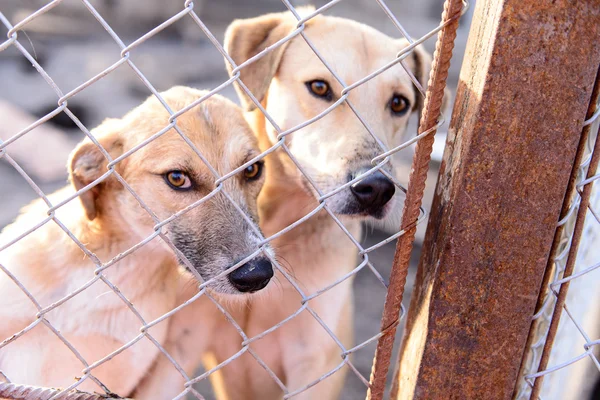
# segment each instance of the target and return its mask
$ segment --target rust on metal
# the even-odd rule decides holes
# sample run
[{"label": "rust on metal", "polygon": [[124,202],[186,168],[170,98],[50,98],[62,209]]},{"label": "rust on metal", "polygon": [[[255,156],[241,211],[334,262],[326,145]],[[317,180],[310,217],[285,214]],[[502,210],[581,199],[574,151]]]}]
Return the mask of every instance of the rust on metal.
[{"label": "rust on metal", "polygon": [[[400,229],[407,232],[398,238],[382,317],[380,330],[383,334],[378,341],[374,359],[367,398],[371,400],[379,400],[383,398],[387,374],[389,368],[402,299],[416,230],[416,223],[420,212],[434,139],[435,130],[417,142],[408,183],[408,188],[404,205]],[[441,110],[456,34],[463,5],[462,0],[446,0],[441,20],[444,23],[451,21],[439,32],[429,81],[418,131],[419,134],[427,132],[435,127],[441,114]]]},{"label": "rust on metal", "polygon": [[600,57],[600,8],[595,0],[580,1],[575,8],[570,1],[540,2],[531,0],[477,1],[462,69],[451,123],[408,317],[394,397],[401,399],[508,399],[512,395],[554,235],[568,184]]},{"label": "rust on metal", "polygon": [[[593,124],[589,124],[584,127],[580,138],[578,148],[567,189],[560,216],[560,221],[567,217],[576,200],[576,185],[580,167],[586,153],[587,144]],[[541,287],[535,310],[536,314],[540,311],[546,301],[548,295],[551,295],[549,285],[554,278],[555,268],[555,258],[558,252],[565,228],[565,223],[557,227]],[[527,370],[527,352],[532,352],[531,346],[540,338],[539,325],[543,323],[543,319],[539,318],[532,322],[529,333],[519,373],[519,381],[513,395],[513,399],[517,394],[519,385],[527,384],[523,381],[525,375],[529,372],[533,372]],[[585,119],[591,118],[595,111],[600,97],[600,67],[596,75],[596,80]],[[548,332],[548,339],[552,341],[555,333]],[[539,364],[545,368],[546,364]],[[589,170],[596,170],[590,167]],[[600,143],[598,140],[596,146]],[[532,394],[531,398],[535,398]]]},{"label": "rust on metal", "polygon": [[[562,279],[566,278],[572,275],[575,265],[578,251],[584,227],[592,190],[594,182],[591,182],[584,186],[582,192],[571,243],[565,268]],[[544,345],[541,359],[537,371],[539,372],[543,371],[547,368],[552,348],[565,303],[570,281],[561,284],[558,294],[547,337]],[[600,160],[600,141],[597,137],[595,143],[591,160],[587,171],[586,180],[596,174]],[[538,399],[541,389],[544,376],[536,377],[531,395],[531,399]],[[588,109],[587,118],[591,117],[595,113],[597,97],[590,104],[590,109]],[[589,133],[591,126],[590,124],[583,129]]]},{"label": "rust on metal", "polygon": [[132,400],[104,394],[89,393],[76,390],[72,390],[61,393],[61,389],[53,388],[47,388],[25,385],[21,385],[5,382],[0,382],[0,400],[10,399],[15,400],[47,400],[51,399],[60,400],[104,400],[108,399],[119,400]]}]

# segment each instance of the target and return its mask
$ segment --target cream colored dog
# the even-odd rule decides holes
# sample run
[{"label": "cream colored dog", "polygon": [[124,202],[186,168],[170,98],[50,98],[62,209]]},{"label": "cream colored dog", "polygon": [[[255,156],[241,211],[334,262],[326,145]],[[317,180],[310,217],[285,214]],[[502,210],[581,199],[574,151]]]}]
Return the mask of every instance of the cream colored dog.
[{"label": "cream colored dog", "polygon": [[[0,334],[4,339],[26,328],[26,333],[0,348],[0,369],[15,383],[67,388],[85,367],[42,321],[29,330],[38,310],[33,303],[5,272],[0,271]],[[117,163],[115,168],[161,221],[201,199],[215,188],[214,178],[209,169],[178,133],[172,129]],[[150,236],[156,223],[113,175],[56,210],[56,218],[104,263]],[[0,262],[33,296],[42,308],[47,307],[94,279],[96,266],[55,222],[51,220],[0,252]],[[205,279],[213,278],[255,251],[260,240],[258,234],[221,192],[165,225],[162,230]],[[44,316],[90,365],[138,337],[142,323],[120,298],[102,281],[98,281]],[[198,290],[191,273],[179,268],[177,256],[163,240],[157,237],[101,272],[136,308],[148,324],[193,295]],[[176,118],[178,126],[222,176],[258,155],[256,140],[237,106],[222,97],[214,96]],[[114,160],[167,126],[169,115],[156,98],[152,97],[121,119],[107,121],[91,132]],[[89,372],[120,396],[129,396],[157,358],[159,349],[145,337],[112,359]],[[49,196],[55,205],[106,173],[108,161],[95,144],[86,138],[73,152],[69,164],[71,185]],[[264,255],[256,257],[229,274],[216,278],[210,287],[215,294],[233,295],[256,291],[266,286],[273,273],[270,262]],[[262,161],[250,165],[223,183],[224,190],[253,218],[257,218],[256,199],[263,183]],[[22,215],[0,235],[0,248],[46,219],[48,206],[38,199],[23,210]],[[162,93],[172,110],[179,110],[203,96],[206,92],[180,87]],[[168,342],[167,334],[170,322],[169,318],[148,330],[161,345]],[[77,388],[85,391],[103,390],[89,377]],[[197,343],[215,340],[209,334],[195,338]],[[211,323],[197,320],[204,327],[209,328]]]},{"label": "cream colored dog", "polygon": [[[293,128],[322,112],[340,98],[342,87],[301,37],[297,37],[241,70],[241,79],[283,131]],[[372,167],[371,160],[383,152],[347,104],[342,104],[325,117],[286,137],[286,143],[294,156],[323,193],[328,193]],[[345,234],[325,212],[321,212],[272,243],[307,297],[347,274],[359,264],[356,248]],[[290,393],[300,390],[336,368],[342,361],[342,350],[308,311],[303,312],[251,346],[284,383]],[[408,45],[407,41],[393,39],[369,27],[347,19],[318,15],[306,23],[305,33],[328,63],[348,86],[395,59],[397,53]],[[419,108],[422,98],[401,65],[395,66],[352,90],[348,97],[359,114],[388,149],[399,144],[411,113]],[[316,192],[285,153],[279,149],[268,159],[267,182],[259,200],[260,221],[264,234],[269,237],[296,221],[318,206]],[[354,238],[361,240],[361,220],[369,218],[385,218],[393,206],[394,185],[383,173],[377,172],[326,200],[330,210],[339,216]],[[284,37],[296,28],[297,21],[289,12],[236,21],[228,29],[225,40],[226,50],[238,65]],[[280,277],[281,287],[271,286],[272,297],[249,299],[248,307],[235,314],[246,334],[252,337],[282,321],[301,307],[300,296],[284,277]],[[222,390],[231,399],[279,399],[282,393],[273,380],[248,354],[224,368]],[[309,305],[348,350],[353,346],[353,315],[352,282],[351,277],[310,301]],[[344,368],[298,396],[294,399],[334,399],[338,397],[348,368]],[[277,133],[259,110],[254,110],[249,118],[263,150],[275,144]],[[405,60],[415,76],[425,86],[432,59],[424,50],[418,48]],[[215,350],[216,362],[221,362],[241,347],[239,342],[221,343]],[[239,86],[238,93],[247,111],[256,108]],[[383,168],[393,175],[393,167],[389,164]]]},{"label": "cream colored dog", "polygon": [[[241,79],[283,131],[292,128],[319,114],[341,97],[342,88],[302,38],[298,36],[241,70]],[[297,399],[336,399],[341,390],[347,366],[307,390],[303,389],[340,365],[342,350],[311,314],[305,310],[265,336],[251,342],[249,348],[260,357]],[[372,167],[371,160],[383,152],[347,104],[342,104],[325,117],[286,137],[286,145],[324,194],[346,183]],[[314,294],[348,273],[358,265],[356,246],[324,211],[319,213],[272,242],[279,258],[307,296]],[[326,60],[349,86],[394,59],[399,51],[408,45],[407,41],[393,39],[369,27],[347,19],[324,16],[318,16],[308,21],[304,31]],[[198,351],[184,353],[171,346],[177,360],[191,373],[203,354],[206,368],[227,364],[210,376],[219,399],[279,399],[283,391],[247,350],[230,360],[242,348],[242,338],[228,321],[220,316],[214,316],[221,321],[213,327],[220,337],[206,347],[196,346]],[[410,114],[419,109],[422,98],[402,66],[397,65],[350,91],[349,98],[361,116],[388,149],[399,144]],[[266,184],[259,198],[260,226],[267,237],[280,231],[303,217],[318,206],[316,192],[285,153],[280,149],[268,156]],[[328,207],[340,217],[351,234],[358,240],[361,235],[361,221],[370,218],[384,218],[392,208],[394,184],[378,171],[328,199]],[[247,299],[245,308],[234,305],[226,307],[248,337],[252,338],[283,321],[301,308],[301,296],[283,275],[276,273],[277,281],[258,296]],[[233,22],[227,30],[225,41],[226,50],[238,65],[285,37],[296,28],[297,20],[288,12]],[[309,305],[348,350],[353,346],[353,315],[352,282],[351,277],[309,301]],[[164,360],[141,386],[147,398],[166,399],[175,396],[183,386],[183,380],[168,362]],[[277,143],[277,132],[238,86],[238,93],[245,108],[252,112],[247,115],[263,151]],[[199,305],[186,308],[175,317],[183,322],[171,325],[179,330],[170,334],[182,348],[190,349],[201,334],[193,323],[202,312]],[[423,86],[430,69],[431,57],[418,46],[405,61]],[[393,174],[393,167],[387,163],[384,170]]]}]

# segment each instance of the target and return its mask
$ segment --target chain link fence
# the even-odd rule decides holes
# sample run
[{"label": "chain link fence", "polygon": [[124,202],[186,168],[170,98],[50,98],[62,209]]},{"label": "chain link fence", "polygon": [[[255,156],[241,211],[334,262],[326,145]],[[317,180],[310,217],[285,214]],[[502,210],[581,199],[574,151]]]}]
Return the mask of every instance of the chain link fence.
[{"label": "chain link fence", "polygon": [[[32,293],[11,270],[11,265],[0,264],[0,269],[27,297],[38,312],[29,316],[31,323],[0,342],[0,353],[42,324],[81,362],[81,373],[70,386],[59,389],[27,387],[11,380],[10,373],[5,371],[5,383],[0,385],[0,396],[11,398],[92,399],[116,396],[94,373],[141,340],[149,340],[185,381],[176,398],[190,396],[200,399],[205,397],[193,386],[245,354],[253,358],[272,379],[287,399],[301,394],[345,368],[364,384],[364,392],[375,398],[381,398],[384,390],[396,328],[400,322],[401,300],[416,227],[427,216],[421,204],[434,134],[444,121],[439,118],[447,73],[458,21],[468,4],[458,1],[447,1],[441,24],[419,39],[413,39],[383,0],[375,0],[409,45],[386,64],[353,82],[345,82],[334,64],[328,63],[305,32],[306,25],[314,18],[342,1],[334,0],[307,14],[301,14],[289,0],[283,0],[284,5],[297,21],[296,28],[282,39],[240,64],[236,64],[216,37],[197,14],[194,1],[185,1],[177,12],[134,41],[126,43],[105,19],[93,1],[84,0],[80,2],[118,46],[111,65],[73,89],[65,93],[24,44],[25,30],[39,18],[60,7],[63,0],[54,0],[19,20],[11,22],[0,12],[0,21],[7,29],[7,39],[0,44],[0,52],[15,48],[31,64],[55,94],[57,106],[41,118],[0,143],[0,157],[17,171],[46,205],[48,215],[0,245],[0,254],[36,231],[54,223],[72,240],[95,268],[85,284],[48,305],[38,301],[39,293]],[[242,70],[293,40],[302,40],[308,45],[341,87],[340,97],[322,112],[297,126],[282,130],[240,78]],[[229,78],[182,109],[172,109],[132,58],[140,45],[171,26],[184,21],[192,21],[224,58],[231,73]],[[275,144],[242,165],[225,174],[220,174],[178,125],[178,118],[234,83],[247,95],[277,133]],[[169,114],[165,126],[149,138],[114,159],[70,108],[70,100],[117,70],[129,68]],[[97,147],[108,162],[108,168],[101,177],[58,202],[52,201],[11,155],[11,146],[35,129],[61,113],[65,114]],[[143,147],[167,133],[175,131],[211,171],[214,185],[210,193],[165,219],[160,218],[117,170],[117,166]],[[349,97],[350,93],[394,66],[400,65],[423,97],[427,93],[405,62],[417,46],[440,32],[418,136],[390,148],[385,145]],[[273,152],[283,152],[294,163],[317,198],[318,206],[297,221],[265,239],[252,219],[225,189],[225,182]],[[323,191],[290,149],[286,140],[292,135],[302,135],[303,128],[325,117],[340,107],[348,107],[379,147],[379,155],[371,160],[373,167],[333,190]],[[218,195],[225,197],[261,240],[255,251],[215,277],[205,281],[166,233],[168,225]],[[67,225],[57,214],[61,207],[94,189],[108,179],[116,179],[154,221],[154,232],[133,246],[108,260],[101,260]],[[169,247],[199,282],[196,295],[154,320],[145,319],[136,306],[106,274],[123,260],[136,257],[136,252],[155,241],[162,241]],[[208,286],[259,255],[268,258],[279,276],[295,289],[300,298],[295,312],[258,335],[248,336],[231,314],[229,307],[210,292]],[[353,243],[359,262],[353,270],[337,278],[315,292],[309,293],[269,250],[270,243],[318,214],[325,214],[334,222],[340,235]],[[197,376],[190,375],[165,348],[165,343],[152,335],[152,328],[187,307],[193,307],[201,299],[206,299],[216,307],[239,334],[241,345],[237,352],[211,369]],[[68,329],[52,322],[47,316],[96,284],[103,284],[110,293],[114,293],[137,321],[140,333],[100,359],[88,360],[68,339]],[[337,366],[317,378],[292,389],[286,386],[285,379],[272,370],[253,348],[253,343],[261,339],[269,341],[269,335],[303,313],[309,313],[338,348],[339,360]],[[370,270],[387,293],[380,333],[350,347],[344,346],[310,302],[343,282],[348,282],[362,270]],[[377,171],[387,177],[405,197],[401,229],[378,243],[365,247],[330,207],[328,200]],[[399,239],[390,281],[385,280],[369,258],[372,251]],[[406,187],[389,170],[392,156],[416,143],[411,176]],[[376,341],[378,345],[371,378],[364,376],[352,362],[353,353]],[[104,394],[83,393],[76,390],[86,381],[91,381],[104,390]]]}]

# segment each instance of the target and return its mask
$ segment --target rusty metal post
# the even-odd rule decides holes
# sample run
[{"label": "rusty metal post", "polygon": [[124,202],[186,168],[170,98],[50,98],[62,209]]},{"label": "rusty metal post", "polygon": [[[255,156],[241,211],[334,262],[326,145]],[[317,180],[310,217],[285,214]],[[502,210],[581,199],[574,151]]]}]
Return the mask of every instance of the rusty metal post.
[{"label": "rusty metal post", "polygon": [[[562,277],[563,279],[571,276],[574,270],[580,243],[582,237],[593,187],[593,182],[584,186],[581,195],[581,200],[577,214],[572,239],[572,243],[569,249],[567,262]],[[538,368],[538,372],[544,371],[547,367],[554,342],[565,303],[570,283],[568,280],[560,286],[554,310]],[[593,177],[596,173],[600,160],[600,140],[597,138],[595,142],[589,167],[587,172],[586,179]],[[531,395],[531,399],[537,400],[540,394],[544,377],[541,376],[535,379]],[[586,118],[590,118],[594,114],[596,106],[597,98],[597,93],[594,93],[596,97],[590,105]],[[587,136],[592,125],[589,125],[584,129],[583,136]]]},{"label": "rusty metal post", "polygon": [[399,372],[392,394],[399,399],[508,399],[512,395],[535,307],[575,156],[600,57],[600,3],[596,0],[582,0],[575,5],[566,0],[548,1],[520,0],[479,0],[476,6],[459,83],[447,145],[437,185],[400,356]]},{"label": "rusty metal post", "polygon": [[[530,368],[536,368],[545,364],[540,365],[534,355],[535,351],[532,345],[543,337],[547,335],[546,343],[551,347],[556,330],[549,332],[542,315],[540,313],[544,307],[556,307],[556,303],[552,304],[549,296],[553,296],[550,290],[550,283],[555,277],[557,265],[556,260],[563,238],[569,233],[565,229],[567,223],[558,225],[555,233],[549,259],[547,264],[535,310],[539,318],[532,320],[525,351],[521,364],[517,386],[513,395],[513,399],[518,398],[520,386],[527,385],[524,378],[528,373],[536,372]],[[576,185],[582,163],[586,154],[586,150],[593,124],[589,124],[583,128],[570,178],[560,216],[560,220],[567,219],[576,205]],[[596,80],[586,116],[586,120],[592,117],[596,109],[597,104],[600,99],[600,67],[596,76]],[[532,390],[530,398],[535,400],[538,396]],[[595,171],[594,166],[590,164],[588,171]],[[528,361],[528,356],[532,356],[531,364],[527,365]],[[537,379],[538,385],[541,390],[541,379]],[[595,146],[599,145],[600,141],[596,141]],[[588,194],[586,202],[590,202]],[[580,202],[579,210],[583,209]]]}]

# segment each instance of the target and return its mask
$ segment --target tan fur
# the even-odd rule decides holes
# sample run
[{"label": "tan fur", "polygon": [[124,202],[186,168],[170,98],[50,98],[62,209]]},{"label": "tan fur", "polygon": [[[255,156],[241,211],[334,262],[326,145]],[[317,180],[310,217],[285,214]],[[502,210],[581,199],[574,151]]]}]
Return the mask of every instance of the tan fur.
[{"label": "tan fur", "polygon": [[[239,71],[242,81],[262,104],[282,130],[290,129],[322,112],[333,103],[316,98],[308,92],[305,82],[317,79],[327,80],[338,97],[341,87],[300,36]],[[335,189],[371,165],[370,160],[382,152],[348,106],[343,104],[328,115],[287,137],[285,143],[324,194]],[[322,212],[272,242],[279,260],[308,296],[336,281],[358,265],[356,248],[344,233],[326,213]],[[290,392],[300,389],[332,370],[341,363],[341,349],[309,312],[305,311],[249,346],[282,381]],[[409,43],[391,38],[367,26],[342,18],[318,16],[306,23],[305,33],[346,84],[350,85],[394,59],[397,53]],[[278,150],[267,157],[267,180],[259,199],[260,225],[266,237],[273,235],[319,206],[314,192],[285,152]],[[409,115],[393,116],[387,104],[395,93],[406,96],[415,112],[422,103],[409,77],[400,65],[395,65],[372,80],[354,89],[348,97],[366,122],[387,148],[400,144]],[[301,296],[282,274],[275,274],[276,283],[247,301],[245,306],[233,305],[226,308],[250,339],[277,324],[301,308]],[[225,44],[227,50],[238,66],[295,30],[297,22],[289,12],[233,22],[226,33]],[[283,393],[273,380],[249,353],[245,353],[211,376],[219,399],[280,399]],[[355,345],[353,335],[352,279],[348,279],[308,302],[310,306],[348,350]],[[210,343],[208,356],[204,357],[207,369],[224,362],[241,349],[242,339],[229,322],[217,314],[216,330],[220,339]],[[166,388],[165,382],[178,382],[176,388],[182,388],[183,381],[168,363],[164,362],[156,376],[144,390],[148,398],[170,399],[180,391]],[[344,368],[293,399],[338,399],[348,367]],[[247,115],[263,151],[276,143],[276,131],[257,109]],[[431,56],[418,47],[405,61],[424,86],[431,66]],[[356,239],[360,240],[362,215],[339,215],[345,226]],[[344,206],[351,200],[346,190],[326,200],[333,213],[343,214]],[[179,343],[193,342],[197,334],[189,323],[187,330],[180,329]],[[179,359],[191,372],[200,355],[187,353]],[[256,109],[245,92],[236,87],[246,110]],[[188,306],[179,317],[193,321],[197,310]],[[388,212],[393,207],[389,202],[383,211]],[[393,166],[387,165],[384,169],[393,173]],[[153,398],[149,393],[161,393]]]},{"label": "tan fur", "polygon": [[[172,129],[116,164],[116,169],[161,221],[200,199],[214,188],[214,179],[208,168],[178,134]],[[113,175],[56,211],[56,218],[104,263],[135,245],[152,234],[155,223]],[[95,266],[56,223],[50,221],[0,253],[0,264],[9,270],[31,293],[43,308],[56,302],[94,278]],[[89,365],[98,361],[139,335],[142,324],[117,295],[101,281],[97,281],[88,288],[44,316],[80,353]],[[172,251],[161,238],[156,238],[102,272],[134,305],[146,322],[151,322],[195,294],[197,285],[190,273],[180,268]],[[222,176],[258,155],[256,141],[237,106],[222,97],[214,96],[177,118],[177,125]],[[219,256],[194,266],[206,280],[213,277],[256,249],[259,238],[240,222],[242,218],[219,194],[163,227],[163,231],[176,242],[175,230],[192,242],[197,241]],[[16,383],[55,387],[68,387],[85,367],[47,326],[40,323],[27,333],[0,349],[0,369]],[[156,98],[152,97],[121,119],[107,121],[91,132],[113,159],[147,139],[168,125],[168,113]],[[145,337],[113,359],[90,371],[112,391],[122,396],[130,395],[160,354],[158,348]],[[36,319],[37,308],[5,273],[0,273],[0,336],[4,339],[26,327]],[[52,203],[56,204],[107,172],[107,160],[95,144],[87,139],[75,149],[69,162],[72,185],[49,196]],[[241,173],[226,181],[224,187],[240,206],[256,218],[257,214],[256,198],[262,186],[262,180],[246,181]],[[5,228],[0,237],[1,246],[46,218],[47,207],[40,199],[27,206],[14,224]],[[171,108],[177,111],[203,96],[205,92],[176,86],[162,95]],[[198,188],[188,192],[177,192],[167,185],[161,173],[186,168],[198,184]],[[168,344],[167,333],[171,321],[167,319],[150,329],[151,335],[161,344]],[[235,293],[224,278],[215,282],[214,292]],[[103,392],[90,378],[77,389]],[[201,346],[214,337],[207,334],[195,338],[194,346]],[[209,311],[195,321],[203,327],[210,327]]]}]

